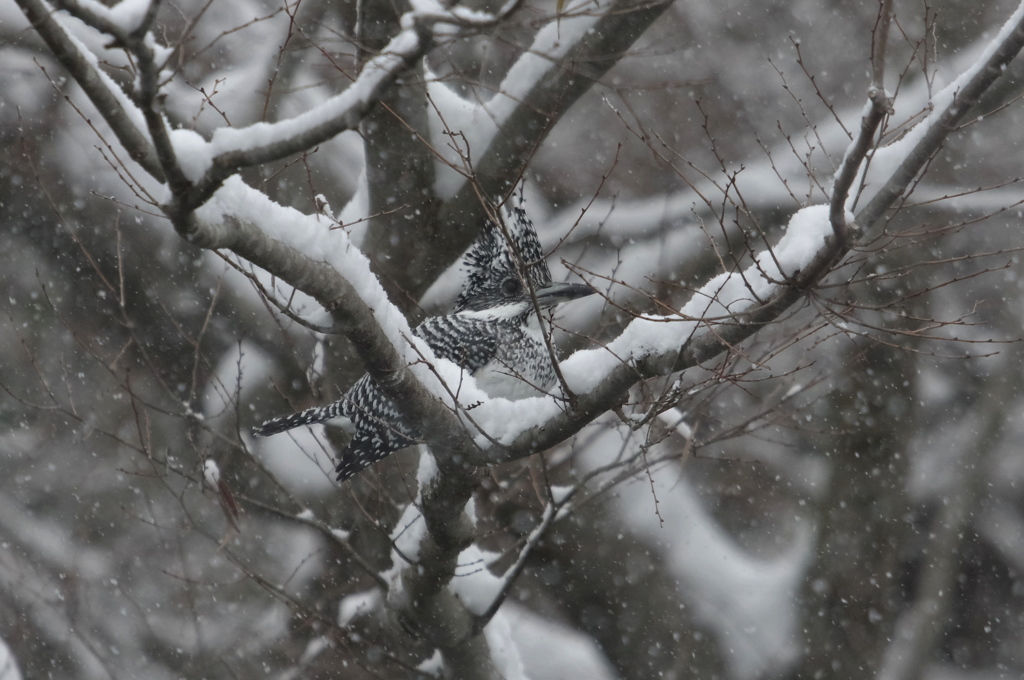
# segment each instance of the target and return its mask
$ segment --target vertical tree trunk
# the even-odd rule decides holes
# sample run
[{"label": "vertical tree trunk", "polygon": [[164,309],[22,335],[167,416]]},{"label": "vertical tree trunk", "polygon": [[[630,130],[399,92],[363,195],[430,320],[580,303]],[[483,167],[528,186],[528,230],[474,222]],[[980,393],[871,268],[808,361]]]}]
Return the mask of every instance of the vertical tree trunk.
[{"label": "vertical tree trunk", "polygon": [[[422,277],[434,270],[421,260],[428,250],[422,247],[422,242],[444,236],[435,233],[434,160],[428,145],[427,100],[423,77],[423,68],[421,63],[413,70],[409,70],[362,122],[359,129],[364,139],[370,222],[363,249],[374,263],[375,269],[392,301],[407,313],[416,308],[418,299],[405,292],[424,288]],[[398,30],[398,20],[406,4],[365,0],[360,3],[357,32],[364,57],[382,49]]]},{"label": "vertical tree trunk", "polygon": [[903,550],[912,529],[905,489],[907,466],[906,443],[911,429],[906,423],[912,412],[911,387],[912,363],[887,346],[873,343],[850,352],[844,373],[827,400],[834,433],[825,440],[834,447],[825,453],[832,465],[830,482],[820,501],[818,536],[814,562],[807,574],[802,594],[801,663],[793,677],[861,679],[874,678],[895,621],[906,600],[901,581]]}]

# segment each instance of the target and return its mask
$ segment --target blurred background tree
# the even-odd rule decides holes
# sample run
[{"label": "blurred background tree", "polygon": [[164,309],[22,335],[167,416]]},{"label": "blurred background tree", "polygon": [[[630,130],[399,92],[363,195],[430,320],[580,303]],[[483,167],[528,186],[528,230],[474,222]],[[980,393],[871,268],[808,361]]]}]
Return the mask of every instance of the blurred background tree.
[{"label": "blurred background tree", "polygon": [[[474,495],[480,558],[459,565],[454,580],[509,568],[559,489],[580,487],[579,502],[536,543],[485,637],[498,675],[511,678],[1016,678],[1024,675],[1024,459],[1020,454],[1021,217],[1022,65],[1017,59],[967,116],[905,198],[814,293],[740,346],[692,370],[636,386],[628,404],[541,456],[488,468]],[[388,621],[384,578],[403,511],[416,497],[416,452],[399,453],[339,489],[331,480],[331,455],[343,437],[327,427],[256,442],[247,431],[266,417],[336,399],[364,370],[349,342],[311,331],[266,301],[267,288],[296,314],[315,315],[317,303],[229,255],[186,243],[147,197],[161,186],[128,157],[81,89],[10,0],[0,0],[0,264],[6,322],[0,324],[0,639],[0,675],[33,678],[419,677],[434,674],[434,649]],[[829,201],[832,178],[860,124],[882,12],[876,3],[621,2],[609,4],[524,1],[486,28],[434,32],[435,43],[352,129],[291,155],[239,169],[244,181],[276,201],[344,231],[369,256],[391,300],[413,320],[448,310],[459,284],[457,259],[479,231],[483,196],[506,191],[520,181],[558,279],[576,271],[604,293],[568,308],[557,320],[562,352],[605,344],[635,316],[680,308],[710,277],[750,265],[752,254],[777,241],[792,212]],[[289,119],[344,91],[399,30],[405,3],[249,0],[229,3],[156,3],[151,32],[170,50],[154,108],[175,128],[200,132]],[[931,98],[978,57],[1014,10],[1011,2],[896,2],[884,80],[896,108],[878,142],[890,144],[927,113]],[[59,22],[98,57],[98,70],[132,92],[141,66],[115,41],[82,23],[103,13],[98,5],[57,2]],[[128,26],[141,21],[149,4],[125,1],[110,16]]]}]

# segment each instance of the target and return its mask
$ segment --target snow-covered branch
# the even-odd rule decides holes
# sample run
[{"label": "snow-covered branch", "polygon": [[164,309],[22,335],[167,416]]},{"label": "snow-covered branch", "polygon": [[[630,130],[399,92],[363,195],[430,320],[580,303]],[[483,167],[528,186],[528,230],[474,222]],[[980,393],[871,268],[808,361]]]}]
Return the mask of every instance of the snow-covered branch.
[{"label": "snow-covered branch", "polygon": [[[18,0],[23,11],[62,64],[79,83],[137,162],[159,181],[170,175],[181,175],[182,181],[172,182],[175,194],[166,211],[176,221],[204,203],[225,179],[242,168],[285,158],[313,147],[346,130],[354,129],[397,78],[427,53],[432,46],[433,26],[440,23],[477,28],[497,23],[516,7],[518,1],[510,0],[494,14],[447,7],[435,2],[417,2],[401,19],[401,29],[380,54],[369,60],[351,86],[322,104],[291,119],[273,123],[258,123],[246,128],[219,128],[208,143],[191,130],[167,130],[163,119],[148,120],[157,114],[150,103],[156,95],[157,51],[152,35],[137,32],[148,24],[127,10],[130,21],[95,3],[83,4],[68,0],[65,4],[69,12],[98,30],[113,35],[120,45],[140,58],[140,87],[141,108],[124,95],[116,84],[96,68],[97,58],[81,43],[72,37],[42,0]],[[174,145],[159,153],[163,136]],[[150,18],[157,3],[149,3],[146,16]],[[142,130],[149,127],[149,140]]]},{"label": "snow-covered branch", "polygon": [[[555,123],[621,59],[634,42],[672,5],[673,0],[616,0],[593,12],[589,6],[548,23],[538,32],[529,48],[511,68],[491,100],[472,104],[446,91],[441,83],[431,88],[431,94],[449,130],[466,135],[474,175],[470,181],[452,172],[439,174],[438,192],[445,201],[437,217],[438,231],[446,235],[444,247],[418,267],[408,291],[418,298],[478,235],[477,225],[487,216],[479,198],[501,197],[509,192]],[[433,132],[437,148],[445,148],[442,128]],[[456,154],[449,162],[460,162]]]},{"label": "snow-covered branch", "polygon": [[441,3],[422,1],[413,3],[412,9],[400,18],[401,30],[380,53],[365,64],[357,79],[344,91],[320,105],[294,118],[276,123],[258,123],[246,128],[219,128],[207,147],[202,147],[201,155],[192,159],[190,176],[196,186],[183,207],[189,209],[200,205],[224,179],[242,168],[284,158],[311,148],[347,130],[355,129],[370,110],[376,106],[382,94],[410,67],[422,59],[432,46],[433,26],[438,23],[479,28],[497,23],[517,6],[519,0],[509,0],[494,14],[444,7]]},{"label": "snow-covered branch", "polygon": [[[562,364],[562,371],[578,396],[573,408],[564,410],[552,401],[530,400],[513,404],[517,417],[509,417],[507,407],[501,406],[501,414],[481,408],[474,411],[474,418],[488,434],[503,443],[515,457],[541,451],[569,437],[600,414],[620,404],[629,388],[640,380],[684,370],[711,359],[753,335],[810,292],[859,241],[835,238],[827,206],[806,208],[794,215],[782,241],[774,248],[756,255],[754,264],[742,273],[723,274],[705,285],[675,317],[638,318],[608,347],[578,352]],[[888,167],[891,174],[880,179],[882,188],[862,210],[846,219],[858,225],[854,236],[862,238],[874,230],[964,116],[1024,46],[1024,5],[1020,6],[988,50],[957,79],[934,96],[934,111],[899,141],[873,153],[873,171]],[[866,117],[888,105],[870,92]],[[860,151],[859,167],[871,149],[856,142],[852,146]],[[480,464],[502,457],[485,451]]]},{"label": "snow-covered branch", "polygon": [[[1012,82],[1019,77],[1022,15],[969,39],[975,17],[917,21],[893,2],[808,9],[832,30],[801,30],[785,17],[656,0],[568,1],[552,13],[497,0],[486,14],[443,0],[390,3],[37,0],[17,0],[57,59],[22,22],[0,11],[4,63],[0,195],[7,314],[0,345],[15,360],[0,368],[4,451],[0,530],[20,555],[0,570],[20,631],[2,634],[28,675],[157,677],[327,674],[360,665],[371,675],[445,675],[462,678],[717,676],[744,679],[838,668],[912,678],[949,647],[989,650],[1014,630],[984,598],[1021,558],[1016,516],[971,513],[972,504],[1013,507],[1023,476],[1015,459],[1018,365],[996,341],[1020,335],[1011,289],[1018,280],[1020,171],[1006,150],[1024,135]],[[506,192],[525,165],[524,190],[544,251],[593,284],[598,294],[559,308],[552,340],[589,348],[561,362],[561,398],[495,399],[414,335],[405,314],[438,313],[461,278],[453,264],[481,228],[482,203]],[[364,366],[425,448],[415,482],[406,475],[413,451],[398,452],[346,484],[334,484],[330,456],[346,443],[340,427],[317,425],[256,442],[247,433],[262,418],[333,401]],[[551,624],[529,623],[532,641],[510,631],[509,605],[568,622],[591,648],[578,658]],[[997,423],[1002,433],[966,477],[949,453],[971,449]],[[949,580],[970,560],[986,587],[949,599]],[[873,568],[844,572],[843,547],[850,538]],[[971,363],[932,346],[945,332],[965,354],[985,354]],[[862,102],[831,74],[859,74]],[[843,648],[852,620],[867,651]],[[961,493],[950,495],[936,478],[960,474]],[[972,667],[1015,666],[1010,651]],[[350,131],[315,148],[299,149],[336,129]],[[793,51],[807,81],[789,79]],[[793,101],[766,112],[781,87]],[[536,668],[556,656],[567,671]],[[701,507],[723,488],[715,514]],[[595,83],[608,95],[578,99]],[[992,390],[993,365],[1006,383]]]},{"label": "snow-covered branch", "polygon": [[[441,398],[447,393],[434,376],[444,376],[450,384],[459,384],[459,372],[453,364],[434,359],[431,349],[422,341],[410,347],[411,331],[404,316],[391,303],[362,253],[350,244],[346,235],[294,210],[280,206],[235,178],[227,182],[189,221],[195,241],[211,249],[228,250],[315,298],[332,316],[335,331],[351,340],[366,368],[384,390],[414,422],[422,424],[426,440],[442,451],[465,452],[474,445]],[[424,383],[433,383],[435,392],[428,391]]]},{"label": "snow-covered branch", "polygon": [[97,67],[98,60],[82,43],[73,37],[58,21],[52,9],[42,0],[16,0],[24,14],[58,60],[81,87],[114,132],[122,146],[127,150],[131,159],[138,163],[153,177],[162,181],[164,176],[151,143],[145,131],[145,124],[141,112],[111,79]]}]

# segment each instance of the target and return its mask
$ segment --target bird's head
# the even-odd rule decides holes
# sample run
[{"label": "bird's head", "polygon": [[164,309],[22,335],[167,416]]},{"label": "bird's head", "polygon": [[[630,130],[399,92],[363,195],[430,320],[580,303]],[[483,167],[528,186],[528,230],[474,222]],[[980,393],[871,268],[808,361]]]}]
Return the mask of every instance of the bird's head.
[{"label": "bird's head", "polygon": [[467,283],[455,303],[455,312],[474,312],[493,311],[502,316],[517,317],[534,309],[530,293],[531,288],[540,307],[548,307],[592,294],[594,290],[584,284],[552,283],[551,273],[543,257],[543,253],[533,225],[520,203],[516,206],[502,211],[503,226],[489,222],[478,239],[467,253],[463,262],[467,275]]}]

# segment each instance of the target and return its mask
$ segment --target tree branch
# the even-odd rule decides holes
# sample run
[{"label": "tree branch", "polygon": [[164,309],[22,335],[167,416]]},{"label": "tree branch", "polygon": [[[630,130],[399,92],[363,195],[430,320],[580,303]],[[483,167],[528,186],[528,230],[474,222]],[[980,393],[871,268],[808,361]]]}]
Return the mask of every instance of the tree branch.
[{"label": "tree branch", "polygon": [[[423,385],[413,374],[409,360],[395,345],[405,342],[400,335],[390,336],[381,325],[381,319],[390,316],[380,305],[390,306],[381,288],[373,292],[375,309],[363,298],[369,293],[358,291],[351,281],[325,262],[313,259],[291,246],[270,236],[253,221],[248,220],[242,201],[256,206],[255,212],[270,212],[272,206],[267,198],[236,180],[225,192],[234,197],[225,196],[218,206],[227,210],[221,213],[207,207],[189,220],[190,241],[211,250],[226,249],[262,268],[317,300],[332,316],[334,323],[333,331],[343,335],[351,341],[369,373],[411,422],[421,425],[424,438],[439,451],[462,452],[475,449],[475,444],[453,412]],[[368,264],[353,248],[353,256],[362,260],[361,281],[372,280]],[[347,265],[350,270],[361,265],[353,260]],[[402,318],[392,306],[393,320]],[[349,276],[357,276],[357,272],[349,271]]]},{"label": "tree branch", "polygon": [[[522,95],[504,92],[496,96],[518,96],[518,103],[500,123],[499,129],[485,149],[472,149],[479,157],[474,160],[474,179],[464,183],[455,195],[444,203],[438,215],[435,231],[446,235],[443,242],[427,250],[409,270],[405,288],[412,297],[419,298],[440,274],[449,267],[479,234],[480,226],[486,218],[486,209],[480,202],[479,195],[492,199],[509,191],[553,126],[606,72],[616,64],[649,26],[671,6],[673,0],[616,0],[601,10],[604,14],[585,31],[577,42],[568,48],[534,84]],[[532,46],[523,58],[538,58]]]},{"label": "tree branch", "polygon": [[[242,168],[278,160],[302,152],[330,139],[344,131],[355,129],[399,78],[420,61],[433,45],[432,31],[435,24],[442,23],[480,28],[497,23],[517,6],[519,0],[510,0],[494,15],[454,10],[441,11],[441,5],[424,4],[424,9],[416,5],[399,20],[403,28],[380,53],[365,64],[358,77],[348,88],[323,104],[294,118],[276,123],[259,123],[246,128],[222,128],[216,131],[210,144],[213,154],[209,169],[197,180],[195,188],[181,201],[180,210],[187,211],[202,205],[225,179]],[[253,135],[262,140],[259,144],[252,144]]]},{"label": "tree branch", "polygon": [[[805,266],[784,282],[777,284],[762,303],[701,334],[688,337],[675,352],[648,355],[631,364],[621,363],[610,369],[595,389],[577,393],[575,408],[557,413],[543,422],[525,429],[506,444],[510,453],[519,456],[546,449],[573,435],[598,415],[620,404],[629,388],[640,379],[681,371],[712,359],[753,335],[767,324],[778,318],[825,277],[852,248],[865,242],[878,227],[887,212],[905,192],[910,184],[968,111],[1005,70],[1005,66],[1024,48],[1024,7],[1023,3],[1014,14],[989,52],[953,84],[937,96],[935,111],[897,144],[913,143],[896,169],[866,207],[857,213],[856,222],[863,227],[856,242],[832,236]],[[496,456],[484,450],[482,463]]]},{"label": "tree branch", "polygon": [[139,164],[158,181],[164,181],[164,174],[151,142],[142,129],[143,114],[124,95],[112,80],[96,68],[95,59],[86,53],[80,42],[72,38],[52,15],[53,11],[41,0],[16,0],[23,13],[57,59],[80,86],[109,125],[132,159]]}]

